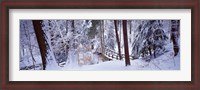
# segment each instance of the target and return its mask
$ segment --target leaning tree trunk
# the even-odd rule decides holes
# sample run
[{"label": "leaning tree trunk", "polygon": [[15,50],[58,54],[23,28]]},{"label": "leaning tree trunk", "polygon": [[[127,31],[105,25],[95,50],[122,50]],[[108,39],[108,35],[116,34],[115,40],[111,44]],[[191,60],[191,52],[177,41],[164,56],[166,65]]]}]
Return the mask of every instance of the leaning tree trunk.
[{"label": "leaning tree trunk", "polygon": [[45,41],[44,33],[42,29],[41,24],[42,20],[32,20],[33,24],[33,25],[37,39],[40,51],[42,59],[43,70],[47,69],[46,68],[46,55],[47,51]]},{"label": "leaning tree trunk", "polygon": [[131,65],[130,62],[129,56],[129,52],[128,48],[129,50],[128,45],[128,40],[127,36],[128,38],[127,31],[127,20],[123,20],[123,30],[124,42],[124,46],[125,50],[124,48],[125,54],[125,64],[126,66]]},{"label": "leaning tree trunk", "polygon": [[117,27],[118,29],[117,24],[117,20],[114,20],[115,28],[116,38],[118,46],[119,59],[121,60],[121,58],[122,60],[121,55],[120,42],[118,34],[118,30]]}]

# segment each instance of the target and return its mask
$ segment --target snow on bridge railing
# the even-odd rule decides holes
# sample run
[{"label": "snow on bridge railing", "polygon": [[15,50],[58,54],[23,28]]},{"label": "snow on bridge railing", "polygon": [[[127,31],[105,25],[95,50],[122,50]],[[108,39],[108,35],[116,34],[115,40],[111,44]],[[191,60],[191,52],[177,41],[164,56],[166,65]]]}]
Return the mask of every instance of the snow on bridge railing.
[{"label": "snow on bridge railing", "polygon": [[[117,59],[119,60],[119,54],[116,52],[110,49],[106,48],[105,51],[104,57],[105,56],[108,58],[114,59],[112,58]],[[129,57],[131,60],[135,59],[133,56],[129,55]],[[124,58],[125,58],[125,54],[121,54],[121,57]]]}]

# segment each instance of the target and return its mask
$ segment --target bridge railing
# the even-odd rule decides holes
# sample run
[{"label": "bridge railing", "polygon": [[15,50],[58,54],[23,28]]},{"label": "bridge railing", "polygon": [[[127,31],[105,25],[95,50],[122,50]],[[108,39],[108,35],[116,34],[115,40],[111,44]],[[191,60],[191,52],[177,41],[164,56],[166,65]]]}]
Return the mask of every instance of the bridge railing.
[{"label": "bridge railing", "polygon": [[[119,59],[119,54],[116,52],[110,49],[106,48],[105,49],[105,55],[103,56],[105,56],[112,59]],[[134,58],[133,56],[129,56],[129,57],[132,61]],[[125,58],[125,54],[121,54],[121,57],[124,58]]]}]

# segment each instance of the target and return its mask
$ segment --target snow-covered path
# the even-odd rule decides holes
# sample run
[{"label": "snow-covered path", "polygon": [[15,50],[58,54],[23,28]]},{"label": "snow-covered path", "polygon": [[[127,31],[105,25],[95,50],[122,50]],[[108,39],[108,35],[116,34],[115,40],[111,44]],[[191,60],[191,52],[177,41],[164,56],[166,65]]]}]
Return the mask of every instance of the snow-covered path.
[{"label": "snow-covered path", "polygon": [[[179,55],[173,58],[172,56],[172,52],[168,52],[156,58],[151,60],[150,62],[146,62],[146,61],[141,59],[131,60],[131,65],[129,66],[125,66],[125,64],[124,60],[115,60],[103,62],[99,63],[100,64],[89,65],[77,66],[79,65],[72,66],[67,65],[61,68],[62,67],[58,68],[57,69],[62,70],[79,71],[95,71],[97,70],[104,71],[117,70],[115,71],[128,70],[180,70],[180,62]],[[55,70],[56,68],[55,68],[53,69]]]}]

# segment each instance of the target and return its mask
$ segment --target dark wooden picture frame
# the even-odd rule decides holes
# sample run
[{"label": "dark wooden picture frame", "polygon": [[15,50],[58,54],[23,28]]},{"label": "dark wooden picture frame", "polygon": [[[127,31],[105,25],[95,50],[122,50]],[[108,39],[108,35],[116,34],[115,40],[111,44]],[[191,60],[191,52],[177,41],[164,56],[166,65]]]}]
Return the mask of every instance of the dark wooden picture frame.
[{"label": "dark wooden picture frame", "polygon": [[[42,1],[36,0],[2,0],[1,3],[1,30],[0,34],[1,40],[0,47],[1,45],[0,64],[1,62],[0,69],[0,81],[1,87],[0,85],[1,90],[19,89],[21,90],[34,89],[44,89],[42,90],[56,89],[60,90],[61,89],[96,89],[94,90],[103,89],[121,89],[148,90],[186,90],[200,90],[200,81],[199,74],[200,76],[199,55],[199,28],[199,23],[200,19],[199,18],[200,13],[199,11],[200,5],[200,0],[94,0],[55,0],[40,0]],[[9,9],[191,9],[192,13],[191,18],[192,21],[191,26],[192,33],[191,38],[192,44],[191,42],[192,48],[191,58],[192,66],[191,81],[9,81]]]}]

